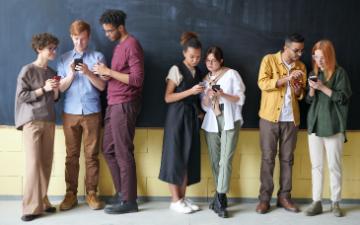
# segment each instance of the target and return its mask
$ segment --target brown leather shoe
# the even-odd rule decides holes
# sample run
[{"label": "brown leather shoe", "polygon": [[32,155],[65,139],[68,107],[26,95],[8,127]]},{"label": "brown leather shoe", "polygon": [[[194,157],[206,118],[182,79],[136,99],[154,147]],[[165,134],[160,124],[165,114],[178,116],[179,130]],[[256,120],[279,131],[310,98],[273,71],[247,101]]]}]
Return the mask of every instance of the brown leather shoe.
[{"label": "brown leather shoe", "polygon": [[283,207],[285,210],[297,213],[300,212],[300,209],[294,204],[290,198],[280,197],[278,197],[277,203],[277,207]]},{"label": "brown leather shoe", "polygon": [[63,201],[61,203],[59,207],[59,208],[61,211],[73,209],[71,208],[75,207],[78,203],[77,196],[72,192],[67,192],[65,196]]},{"label": "brown leather shoe", "polygon": [[90,208],[94,210],[103,209],[105,207],[105,203],[98,198],[95,191],[89,191],[89,192],[86,196],[86,201]]},{"label": "brown leather shoe", "polygon": [[270,208],[270,206],[269,202],[264,201],[260,201],[256,208],[256,212],[260,214],[264,214],[268,212]]}]

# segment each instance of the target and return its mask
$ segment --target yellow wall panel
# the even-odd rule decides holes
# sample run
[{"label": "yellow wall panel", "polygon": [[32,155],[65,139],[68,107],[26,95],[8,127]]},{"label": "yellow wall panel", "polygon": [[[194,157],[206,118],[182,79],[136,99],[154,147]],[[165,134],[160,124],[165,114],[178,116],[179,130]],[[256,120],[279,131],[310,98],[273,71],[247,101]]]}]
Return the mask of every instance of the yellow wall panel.
[{"label": "yellow wall panel", "polygon": [[[138,187],[139,196],[170,196],[167,183],[160,181],[158,177],[161,160],[163,136],[163,129],[157,128],[137,128],[134,141],[136,161],[137,165]],[[255,129],[241,129],[238,144],[234,154],[233,169],[229,197],[257,198],[260,185],[259,181],[261,160],[261,153],[259,145],[259,131]],[[6,126],[0,126],[0,184],[0,195],[21,195],[23,188],[24,160],[25,156],[22,147],[22,133],[14,128]],[[358,148],[360,144],[360,132],[348,132],[349,142],[344,145],[343,170],[343,199],[360,199],[360,154]],[[293,188],[292,197],[297,198],[311,198],[311,165],[309,157],[306,131],[302,130],[299,133],[297,147],[295,154],[293,172]],[[62,127],[57,125],[56,131],[53,170],[49,190],[49,195],[64,195],[66,190],[65,179],[65,167],[66,147]],[[212,197],[215,190],[204,133],[201,131],[201,182],[188,188],[188,196],[197,197]],[[100,172],[99,195],[112,195],[114,191],[112,180],[108,167],[102,153],[100,153]],[[85,195],[85,161],[82,145],[81,150],[78,195]],[[275,198],[279,187],[279,162],[277,155],[274,173],[274,191],[273,195]],[[329,174],[326,162],[324,168],[325,175],[324,180],[324,197],[328,199],[330,195],[329,186]]]}]

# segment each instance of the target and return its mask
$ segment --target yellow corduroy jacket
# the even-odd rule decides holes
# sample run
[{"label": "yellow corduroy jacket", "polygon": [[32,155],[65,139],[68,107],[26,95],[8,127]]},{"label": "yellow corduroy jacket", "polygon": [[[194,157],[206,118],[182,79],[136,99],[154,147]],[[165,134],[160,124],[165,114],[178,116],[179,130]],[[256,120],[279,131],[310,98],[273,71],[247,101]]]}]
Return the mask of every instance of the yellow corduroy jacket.
[{"label": "yellow corduroy jacket", "polygon": [[[261,91],[261,101],[259,113],[259,117],[268,121],[277,123],[279,119],[281,112],[282,107],[284,103],[284,98],[286,90],[285,86],[280,87],[276,87],[276,82],[280,79],[288,75],[287,69],[283,62],[281,58],[281,51],[274,54],[269,54],[265,56],[262,60],[260,67],[258,79],[258,85]],[[301,92],[300,96],[295,96],[293,87],[291,89],[292,108],[293,114],[294,122],[297,127],[300,123],[300,113],[298,101],[304,97],[304,93],[306,85],[306,68],[304,64],[300,61],[296,61],[293,66],[291,70],[300,70],[305,73],[301,79],[301,84],[303,88]]]}]

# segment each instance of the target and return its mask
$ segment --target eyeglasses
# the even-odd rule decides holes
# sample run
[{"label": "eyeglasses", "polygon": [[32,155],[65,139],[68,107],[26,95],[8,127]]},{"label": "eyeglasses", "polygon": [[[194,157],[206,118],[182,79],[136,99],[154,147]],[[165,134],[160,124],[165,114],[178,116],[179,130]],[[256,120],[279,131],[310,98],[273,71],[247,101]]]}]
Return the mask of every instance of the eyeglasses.
[{"label": "eyeglasses", "polygon": [[322,56],[314,55],[312,55],[312,58],[317,61],[323,61],[326,59]]},{"label": "eyeglasses", "polygon": [[215,59],[211,59],[211,60],[206,59],[206,63],[209,64],[219,63],[219,61]]},{"label": "eyeglasses", "polygon": [[57,46],[50,46],[46,47],[50,52],[53,52],[57,50]]},{"label": "eyeglasses", "polygon": [[106,34],[111,33],[112,33],[117,29],[112,29],[108,30],[104,30]]},{"label": "eyeglasses", "polygon": [[300,56],[304,53],[304,49],[293,49],[289,47],[288,47],[292,52]]}]

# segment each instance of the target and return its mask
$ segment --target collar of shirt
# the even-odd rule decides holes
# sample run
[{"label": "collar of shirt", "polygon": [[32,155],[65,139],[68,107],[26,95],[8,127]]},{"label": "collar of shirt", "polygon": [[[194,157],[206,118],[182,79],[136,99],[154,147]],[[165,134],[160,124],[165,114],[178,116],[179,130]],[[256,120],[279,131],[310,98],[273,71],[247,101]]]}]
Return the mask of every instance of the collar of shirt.
[{"label": "collar of shirt", "polygon": [[87,54],[88,50],[87,49],[82,53],[77,52],[74,48],[72,51],[72,57],[75,58],[82,58]]}]

